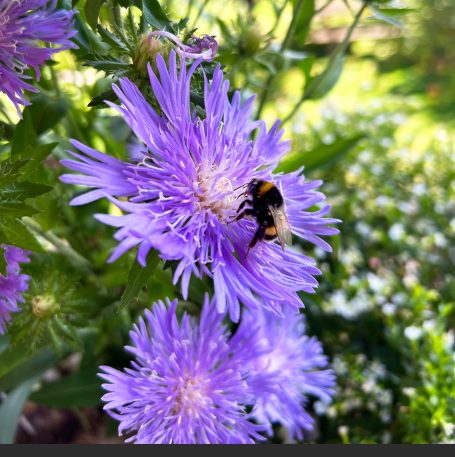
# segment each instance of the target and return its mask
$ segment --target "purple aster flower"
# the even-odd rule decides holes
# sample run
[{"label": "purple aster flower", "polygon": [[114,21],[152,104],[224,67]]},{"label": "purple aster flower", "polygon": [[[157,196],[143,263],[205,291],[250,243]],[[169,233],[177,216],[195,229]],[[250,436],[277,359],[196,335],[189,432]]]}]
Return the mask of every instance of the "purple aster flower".
[{"label": "purple aster flower", "polygon": [[0,274],[0,334],[6,333],[6,325],[11,319],[10,313],[19,312],[18,302],[23,304],[24,300],[22,295],[28,288],[29,275],[20,274],[20,263],[29,263],[28,252],[16,247],[2,245],[6,262],[6,276]]},{"label": "purple aster flower", "polygon": [[134,327],[131,333],[132,346],[125,348],[135,357],[131,367],[122,372],[107,366],[100,367],[103,372],[100,376],[108,382],[102,386],[108,391],[102,398],[110,415],[120,422],[119,433],[131,434],[126,441],[140,444],[184,444],[207,443],[217,444],[248,443],[263,439],[259,432],[264,430],[264,426],[259,426],[250,421],[251,415],[246,412],[246,404],[251,402],[251,393],[244,374],[244,358],[256,350],[252,338],[242,331],[230,342],[228,330],[222,323],[223,318],[209,302],[207,297],[199,320],[184,314],[179,324],[176,315],[177,301],[157,302]]},{"label": "purple aster flower", "polygon": [[317,190],[322,181],[307,181],[298,172],[287,174],[272,174],[278,162],[289,149],[289,142],[280,140],[283,133],[277,121],[268,132],[263,121],[249,121],[254,98],[242,103],[239,92],[228,98],[229,81],[224,80],[220,67],[215,68],[211,82],[205,79],[204,95],[205,117],[201,118],[190,106],[190,82],[199,62],[194,62],[188,70],[183,59],[178,70],[175,52],[171,52],[168,68],[160,55],[156,59],[158,76],[149,68],[151,87],[161,109],[158,113],[144,98],[137,87],[127,79],[120,79],[120,86],[112,86],[123,105],[109,104],[121,114],[145,147],[141,159],[125,162],[92,149],[76,141],[72,143],[81,153],[69,152],[77,160],[63,160],[61,164],[81,174],[66,174],[61,177],[62,182],[92,187],[91,191],[73,199],[71,205],[81,205],[105,197],[126,213],[122,216],[96,215],[101,222],[119,228],[114,237],[120,242],[110,258],[112,262],[132,248],[138,245],[138,262],[143,265],[150,249],[157,249],[163,259],[177,261],[173,282],[181,280],[182,294],[186,299],[191,275],[209,275],[214,280],[216,308],[221,313],[228,309],[232,320],[238,321],[241,302],[252,309],[262,306],[278,315],[283,315],[283,306],[294,310],[303,306],[297,291],[313,292],[318,283],[313,276],[320,274],[313,259],[292,248],[284,249],[275,243],[260,242],[247,254],[249,244],[257,228],[257,222],[246,218],[232,222],[244,197],[245,186],[254,178],[272,181],[280,189],[286,204],[287,216],[294,234],[330,252],[330,245],[319,236],[336,234],[339,230],[327,226],[339,220],[326,218],[331,206],[326,205],[315,211],[308,211],[312,206],[320,204],[326,198]]},{"label": "purple aster flower", "polygon": [[[36,79],[40,79],[40,66],[50,59],[54,53],[70,48],[78,47],[69,40],[78,32],[72,29],[74,11],[56,10],[56,0],[0,0],[0,90],[8,96],[15,106],[20,116],[19,105],[27,105],[31,104],[25,99],[23,91],[37,92],[37,89],[27,82],[32,78],[24,72],[30,67],[35,71]],[[50,43],[59,47],[49,47]]]},{"label": "purple aster flower", "polygon": [[289,313],[282,319],[278,319],[270,313],[251,312],[247,309],[242,316],[242,326],[249,328],[255,324],[257,329],[256,338],[261,344],[263,352],[259,357],[251,358],[245,362],[251,365],[247,368],[250,372],[249,383],[253,388],[255,399],[254,416],[259,423],[266,424],[279,423],[288,429],[292,438],[302,440],[304,436],[304,431],[313,431],[314,419],[304,410],[308,394],[318,398],[325,403],[329,403],[334,392],[335,377],[331,369],[325,369],[329,363],[323,352],[322,346],[316,338],[305,336],[303,315]]}]

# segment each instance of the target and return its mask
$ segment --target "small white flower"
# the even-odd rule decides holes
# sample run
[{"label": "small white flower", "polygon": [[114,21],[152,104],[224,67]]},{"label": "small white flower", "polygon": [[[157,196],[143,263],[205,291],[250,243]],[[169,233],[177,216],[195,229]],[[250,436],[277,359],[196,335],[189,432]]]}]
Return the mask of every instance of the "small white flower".
[{"label": "small white flower", "polygon": [[404,333],[407,338],[412,341],[416,340],[420,338],[422,334],[422,329],[418,327],[414,326],[410,326],[405,328]]}]

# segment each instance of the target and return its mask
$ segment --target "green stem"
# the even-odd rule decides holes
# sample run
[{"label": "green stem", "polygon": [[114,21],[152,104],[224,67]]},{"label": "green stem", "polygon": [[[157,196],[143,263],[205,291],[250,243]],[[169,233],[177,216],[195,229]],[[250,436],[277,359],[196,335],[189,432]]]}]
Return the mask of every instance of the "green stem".
[{"label": "green stem", "polygon": [[[359,21],[363,13],[367,6],[365,2],[355,16],[355,17],[342,42],[339,43],[339,44],[332,53],[324,70],[321,74],[327,72],[334,64],[336,60],[339,55],[344,53],[348,47],[351,36]],[[290,113],[283,119],[282,124],[283,125],[289,121],[296,113],[304,101],[309,98],[314,91],[318,87],[318,83],[312,87],[312,91],[310,94],[308,91],[303,93],[299,100],[294,106]]]},{"label": "green stem", "polygon": [[54,86],[57,97],[60,98],[62,97],[62,92],[59,83],[57,75],[53,66],[49,66],[51,74],[51,78]]},{"label": "green stem", "polygon": [[73,249],[67,242],[63,240],[58,237],[52,232],[43,230],[41,226],[35,221],[29,217],[23,217],[22,221],[30,230],[49,242],[62,254],[66,256],[68,259],[74,266],[87,271],[91,271],[91,266],[90,262]]},{"label": "green stem", "polygon": [[[292,39],[295,32],[296,23],[301,9],[305,0],[298,0],[295,5],[292,19],[289,26],[285,37],[280,47],[279,52],[282,55],[289,45]],[[256,115],[256,119],[259,119],[261,115],[269,94],[269,90],[272,84],[275,77],[273,73],[268,76],[262,96],[259,103],[258,109]]]},{"label": "green stem", "polygon": [[[66,118],[67,118],[71,128],[74,130],[75,134],[79,139],[85,141],[83,142],[89,143],[83,132],[81,130],[77,122],[74,118],[71,108],[67,111]],[[57,98],[61,98],[64,96],[62,91],[60,87],[59,81],[57,75],[53,66],[50,66],[51,77]]]},{"label": "green stem", "polygon": [[185,17],[188,18],[189,18],[191,12],[193,7],[194,0],[189,0],[188,2],[187,9]]},{"label": "green stem", "polygon": [[0,113],[3,114],[3,115],[9,124],[13,124],[13,122],[7,113],[7,111],[2,107],[4,106],[0,106]]},{"label": "green stem", "polygon": [[272,35],[275,31],[279,23],[283,12],[287,5],[289,1],[290,0],[285,0],[279,10],[278,10],[275,22],[272,28],[269,32],[270,35]]},{"label": "green stem", "polygon": [[205,8],[209,2],[209,0],[204,0],[204,1],[201,5],[198,10],[192,26],[190,29],[192,29],[196,28],[196,24],[201,16]]},{"label": "green stem", "polygon": [[113,9],[113,15],[114,23],[118,29],[121,29],[122,27],[122,23],[120,9],[118,5],[119,4],[114,4]]},{"label": "green stem", "polygon": [[329,0],[314,12],[315,15],[320,13],[325,9],[331,4],[333,0]]}]

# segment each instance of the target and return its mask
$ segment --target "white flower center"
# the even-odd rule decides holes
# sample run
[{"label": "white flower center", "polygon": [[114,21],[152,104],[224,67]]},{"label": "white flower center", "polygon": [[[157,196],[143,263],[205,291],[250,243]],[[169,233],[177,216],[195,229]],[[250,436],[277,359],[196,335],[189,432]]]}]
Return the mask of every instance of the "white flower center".
[{"label": "white flower center", "polygon": [[235,194],[233,182],[227,176],[220,176],[220,170],[205,170],[199,174],[197,190],[196,195],[199,200],[200,209],[203,211],[211,211],[220,221],[225,222],[230,218],[240,202]]},{"label": "white flower center", "polygon": [[174,392],[175,396],[175,400],[174,412],[181,417],[192,418],[197,418],[200,416],[200,412],[211,402],[207,395],[206,388],[202,379],[198,377],[194,378],[181,379],[181,382],[176,387]]}]

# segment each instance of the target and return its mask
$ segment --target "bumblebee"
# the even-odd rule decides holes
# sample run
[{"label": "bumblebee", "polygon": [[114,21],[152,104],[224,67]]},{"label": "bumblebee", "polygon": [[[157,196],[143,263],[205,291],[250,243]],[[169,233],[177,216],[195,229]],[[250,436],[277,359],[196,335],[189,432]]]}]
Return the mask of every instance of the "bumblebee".
[{"label": "bumblebee", "polygon": [[237,215],[234,220],[238,220],[246,216],[251,216],[256,219],[258,226],[253,238],[249,245],[248,252],[255,246],[258,241],[263,240],[271,241],[278,238],[283,250],[286,244],[291,244],[292,240],[292,233],[285,211],[285,207],[284,200],[279,190],[272,182],[254,179],[248,183],[245,195],[248,197],[242,202],[237,210]]}]

